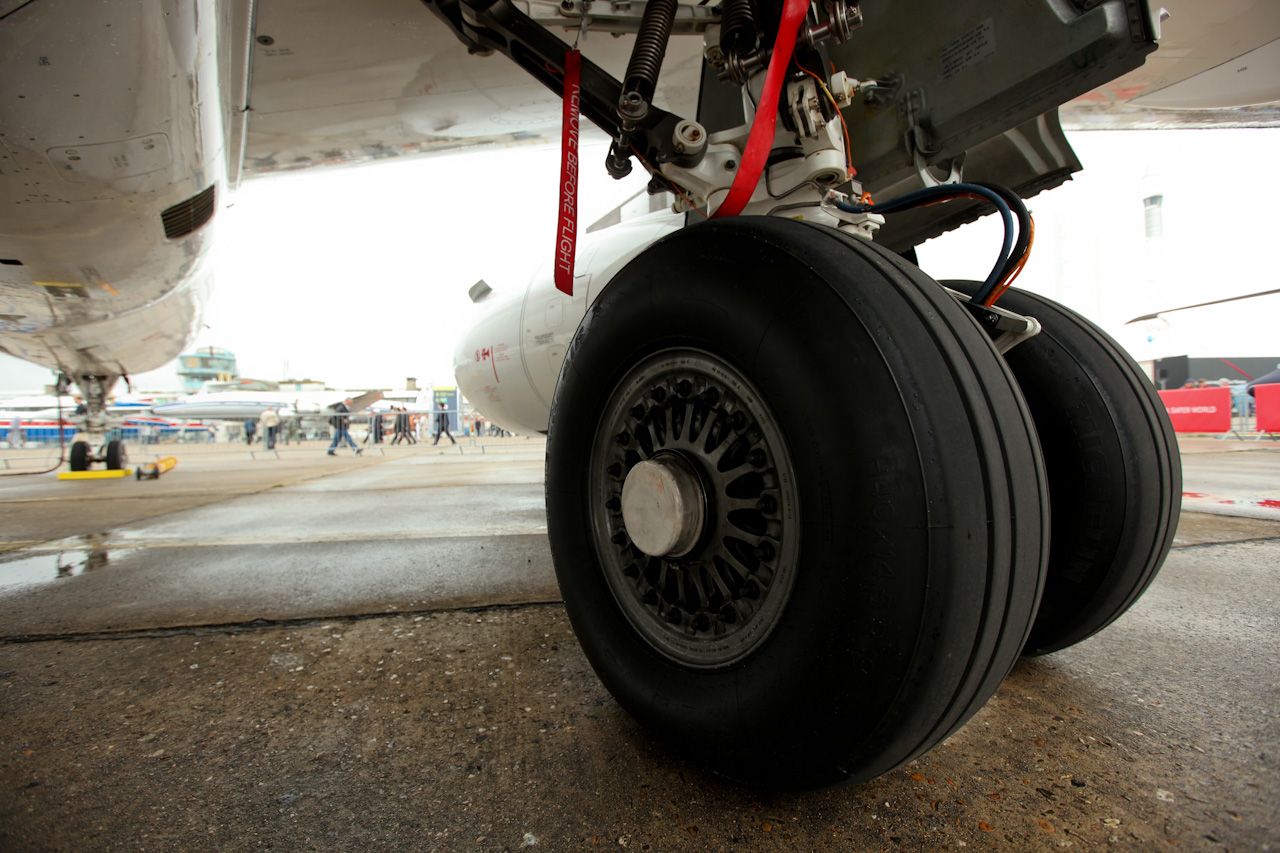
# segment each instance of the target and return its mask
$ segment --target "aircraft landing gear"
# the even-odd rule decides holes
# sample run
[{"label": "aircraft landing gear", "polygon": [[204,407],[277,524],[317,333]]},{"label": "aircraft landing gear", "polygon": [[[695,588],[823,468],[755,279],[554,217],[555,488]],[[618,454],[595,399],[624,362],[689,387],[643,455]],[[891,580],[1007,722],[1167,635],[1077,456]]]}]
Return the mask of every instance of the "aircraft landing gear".
[{"label": "aircraft landing gear", "polygon": [[128,465],[127,449],[123,440],[113,439],[107,442],[100,453],[94,454],[89,441],[81,439],[74,442],[71,446],[68,462],[69,468],[72,472],[81,472],[89,470],[92,464],[103,461],[108,470],[124,470]]},{"label": "aircraft landing gear", "polygon": [[108,442],[105,449],[105,462],[108,470],[122,470],[128,465],[127,451],[123,441],[118,439],[113,439]]},{"label": "aircraft landing gear", "polygon": [[81,440],[74,442],[70,448],[69,461],[69,467],[72,472],[80,472],[87,471],[92,460],[92,453],[89,442]]},{"label": "aircraft landing gear", "polygon": [[[78,436],[69,449],[68,465],[71,472],[87,472],[94,463],[104,463],[108,470],[117,471],[124,470],[128,465],[127,450],[123,439],[107,437],[120,432],[112,430],[112,423],[119,427],[119,420],[112,421],[108,415],[108,394],[118,379],[119,375],[83,375],[76,377],[75,381],[84,397],[83,408],[77,410]],[[59,383],[64,384],[69,381],[64,376]]]},{"label": "aircraft landing gear", "polygon": [[1047,558],[1048,506],[1043,464],[1031,419],[1008,368],[967,312],[933,280],[881,248],[830,229],[774,218],[738,218],[693,225],[653,245],[619,273],[593,305],[574,338],[557,387],[550,421],[546,486],[550,538],[560,587],[576,633],[599,677],[624,707],[662,736],[720,774],[769,787],[797,788],[873,778],[935,745],[969,718],[993,694],[1024,646],[1039,600]]},{"label": "aircraft landing gear", "polygon": [[[1053,521],[1047,583],[1038,614],[1024,653],[1038,655],[1068,647],[1100,631],[1125,612],[1151,583],[1168,553],[1177,526],[1181,499],[1181,468],[1176,438],[1166,411],[1149,380],[1120,346],[1096,325],[1062,305],[1032,293],[1011,289],[1000,298],[1001,307],[1039,319],[1043,332],[1007,353],[1008,363],[1025,396],[1041,440],[1049,481]],[[971,295],[980,287],[973,282],[943,282],[947,286]]]}]

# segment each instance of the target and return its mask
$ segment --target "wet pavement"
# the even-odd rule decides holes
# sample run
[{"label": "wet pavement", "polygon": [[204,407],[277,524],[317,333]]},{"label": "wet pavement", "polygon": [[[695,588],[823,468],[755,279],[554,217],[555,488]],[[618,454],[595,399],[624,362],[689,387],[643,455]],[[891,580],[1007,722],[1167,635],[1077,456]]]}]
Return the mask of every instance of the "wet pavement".
[{"label": "wet pavement", "polygon": [[[1141,602],[1107,631],[1069,650],[1019,664],[991,703],[952,738],[917,761],[865,785],[799,795],[744,790],[709,776],[656,744],[615,705],[592,674],[558,605],[541,512],[542,444],[520,440],[457,450],[395,449],[383,456],[325,458],[317,447],[256,458],[229,448],[194,448],[159,482],[0,482],[0,761],[0,849],[252,849],[635,850],[1149,847],[1259,849],[1279,844],[1280,664],[1280,520],[1187,513],[1168,564]],[[1280,452],[1225,453],[1189,447],[1188,478],[1229,498],[1262,497]]]}]

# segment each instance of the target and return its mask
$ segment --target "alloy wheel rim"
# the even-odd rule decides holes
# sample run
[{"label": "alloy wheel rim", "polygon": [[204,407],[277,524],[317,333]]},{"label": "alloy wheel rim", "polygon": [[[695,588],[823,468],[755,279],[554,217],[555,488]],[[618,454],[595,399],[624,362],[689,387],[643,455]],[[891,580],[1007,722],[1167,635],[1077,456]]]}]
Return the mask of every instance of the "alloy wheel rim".
[{"label": "alloy wheel rim", "polygon": [[[706,351],[684,349],[659,352],[633,367],[614,388],[596,429],[590,463],[590,516],[597,554],[613,596],[634,628],[657,651],[677,662],[694,668],[714,668],[736,663],[757,649],[777,626],[794,585],[799,549],[799,505],[792,460],[777,420],[761,395],[738,370]],[[685,502],[701,501],[691,514],[699,517],[695,536],[683,521],[674,536],[648,540],[677,542],[672,553],[646,554],[628,532],[623,503],[623,487],[641,464],[659,464],[673,472]]]}]

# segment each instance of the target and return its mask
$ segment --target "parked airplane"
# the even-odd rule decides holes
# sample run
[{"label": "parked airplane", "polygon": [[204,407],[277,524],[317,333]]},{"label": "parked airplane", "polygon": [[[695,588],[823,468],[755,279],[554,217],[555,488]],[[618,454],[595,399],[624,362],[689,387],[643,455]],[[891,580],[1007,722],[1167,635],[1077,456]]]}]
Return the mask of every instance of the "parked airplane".
[{"label": "parked airplane", "polygon": [[[46,419],[59,417],[70,418],[75,417],[77,409],[83,402],[70,395],[58,396],[47,394],[41,395],[0,398],[0,420],[17,416],[21,417]],[[117,417],[125,417],[148,411],[154,402],[149,398],[130,395],[108,401],[107,412]]]},{"label": "parked airplane", "polygon": [[[1134,366],[1089,322],[1044,299],[1006,289],[1031,250],[1032,224],[1019,197],[1056,186],[1080,167],[1060,131],[1055,109],[1077,97],[1123,118],[1125,106],[1224,108],[1276,99],[1277,4],[1172,2],[1163,52],[1147,64],[1162,22],[1144,0],[959,4],[928,0],[721,0],[717,3],[461,0],[280,3],[44,0],[0,5],[0,187],[0,347],[61,371],[79,386],[98,430],[116,379],[168,361],[187,343],[210,278],[209,247],[219,206],[244,174],[521,138],[565,123],[567,144],[557,256],[563,298],[536,284],[471,358],[491,374],[498,398],[524,382],[548,411],[547,507],[550,539],[566,608],[592,665],[625,708],[701,761],[732,777],[790,787],[872,778],[938,743],[983,705],[1021,652],[1049,652],[1086,638],[1123,613],[1154,576],[1173,538],[1180,484],[1176,447],[1162,408]],[[599,238],[574,251],[577,108],[614,141],[605,166],[615,177],[643,167],[694,224]],[[989,205],[999,211],[1007,233],[987,280],[941,287],[904,259],[919,242],[974,218]],[[495,198],[495,221],[476,224],[477,243],[501,240],[501,163],[475,180]],[[567,50],[585,34],[585,60]],[[859,383],[836,381],[854,363]]]},{"label": "parked airplane", "polygon": [[243,420],[258,417],[269,408],[284,416],[325,414],[336,404],[351,398],[350,412],[357,413],[371,407],[382,399],[382,391],[365,392],[341,390],[309,391],[247,391],[228,390],[199,393],[176,401],[152,406],[151,412],[158,416],[207,420]]}]

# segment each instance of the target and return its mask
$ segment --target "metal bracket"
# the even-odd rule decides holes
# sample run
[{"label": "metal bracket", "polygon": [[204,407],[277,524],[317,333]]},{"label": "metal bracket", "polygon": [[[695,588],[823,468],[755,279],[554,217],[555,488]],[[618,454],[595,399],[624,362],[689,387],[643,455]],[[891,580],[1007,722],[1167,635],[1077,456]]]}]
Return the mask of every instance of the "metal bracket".
[{"label": "metal bracket", "polygon": [[940,163],[948,172],[947,178],[939,178],[934,175],[930,166],[920,151],[916,150],[913,155],[917,173],[925,187],[930,187],[963,182],[963,167],[965,159],[965,152]]},{"label": "metal bracket", "polygon": [[[641,2],[632,3],[620,0],[563,0],[563,2],[535,2],[528,4],[531,19],[541,25],[576,30],[580,27],[587,32],[605,32],[612,35],[638,32],[645,4]],[[719,24],[719,7],[680,4],[671,31],[673,35],[703,34],[709,27]]]},{"label": "metal bracket", "polygon": [[962,182],[965,152],[938,163],[947,173],[946,177],[940,178],[933,173],[929,160],[940,152],[933,142],[933,135],[929,128],[929,111],[924,89],[917,89],[908,93],[899,104],[907,128],[904,135],[904,143],[911,154],[918,175],[924,187]]},{"label": "metal bracket", "polygon": [[987,332],[996,348],[1002,355],[1006,354],[1016,346],[1037,335],[1042,331],[1042,324],[1032,317],[1022,315],[994,306],[986,306],[973,302],[968,295],[948,288],[944,288],[972,314],[982,328]]},{"label": "metal bracket", "polygon": [[853,194],[848,194],[832,189],[827,191],[821,202],[821,209],[840,223],[838,227],[842,230],[870,241],[874,240],[875,234],[885,223],[885,218],[882,214],[864,213],[854,213],[844,210],[837,206],[837,202],[847,202],[851,197],[856,198],[862,193],[862,184],[852,181]]}]

